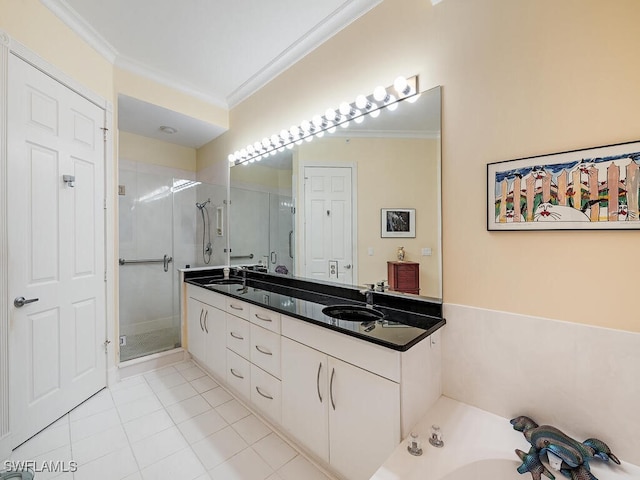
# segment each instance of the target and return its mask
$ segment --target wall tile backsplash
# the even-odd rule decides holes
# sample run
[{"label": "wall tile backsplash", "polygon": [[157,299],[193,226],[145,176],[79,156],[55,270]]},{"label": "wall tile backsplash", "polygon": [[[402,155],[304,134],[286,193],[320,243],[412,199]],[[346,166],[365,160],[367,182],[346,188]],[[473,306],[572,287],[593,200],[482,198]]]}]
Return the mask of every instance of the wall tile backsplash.
[{"label": "wall tile backsplash", "polygon": [[606,442],[621,460],[640,465],[640,437],[637,430],[640,424],[640,334],[504,312],[445,303],[443,312],[448,324],[442,329],[443,341],[443,394],[452,398],[508,418],[526,414],[540,424],[551,424],[580,440],[595,436]]}]

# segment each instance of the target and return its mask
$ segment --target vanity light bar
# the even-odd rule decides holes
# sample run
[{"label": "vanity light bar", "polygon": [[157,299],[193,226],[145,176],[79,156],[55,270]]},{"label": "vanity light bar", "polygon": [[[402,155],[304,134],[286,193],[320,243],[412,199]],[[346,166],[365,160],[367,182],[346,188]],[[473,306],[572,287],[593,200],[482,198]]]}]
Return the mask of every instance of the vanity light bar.
[{"label": "vanity light bar", "polygon": [[304,141],[310,141],[315,137],[322,137],[325,132],[330,133],[335,132],[338,126],[346,128],[351,120],[360,124],[366,115],[376,118],[382,109],[387,108],[391,111],[396,109],[400,101],[413,97],[418,98],[418,75],[409,78],[397,77],[392,87],[377,86],[369,96],[360,95],[351,103],[344,102],[336,109],[331,108],[327,109],[324,115],[316,115],[310,120],[303,120],[300,125],[293,125],[288,129],[281,130],[279,134],[273,134],[228,155],[229,162],[235,165],[252,163],[268,156],[300,144]]}]

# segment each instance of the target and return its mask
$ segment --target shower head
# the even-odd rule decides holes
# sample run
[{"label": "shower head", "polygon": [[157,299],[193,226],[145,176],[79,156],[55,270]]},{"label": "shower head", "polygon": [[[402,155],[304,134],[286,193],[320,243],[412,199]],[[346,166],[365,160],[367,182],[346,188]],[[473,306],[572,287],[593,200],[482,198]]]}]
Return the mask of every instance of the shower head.
[{"label": "shower head", "polygon": [[201,210],[209,203],[212,201],[209,199],[208,198],[205,202],[201,203],[196,203],[196,207]]}]

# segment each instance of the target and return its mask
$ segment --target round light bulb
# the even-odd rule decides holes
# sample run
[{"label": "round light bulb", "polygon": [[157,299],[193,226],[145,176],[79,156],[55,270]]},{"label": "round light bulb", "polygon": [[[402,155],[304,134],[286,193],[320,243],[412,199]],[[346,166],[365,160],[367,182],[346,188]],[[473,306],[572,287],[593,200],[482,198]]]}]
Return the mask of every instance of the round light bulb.
[{"label": "round light bulb", "polygon": [[311,142],[313,140],[314,136],[313,135],[309,135],[304,138],[304,140],[307,142]]},{"label": "round light bulb", "polygon": [[236,160],[240,160],[241,158],[241,154],[240,150],[236,150],[234,153],[234,155],[236,159]]},{"label": "round light bulb", "polygon": [[335,110],[328,108],[325,113],[325,118],[329,121],[335,121],[337,115]]},{"label": "round light bulb", "polygon": [[258,155],[255,159],[257,161],[261,161],[263,157],[262,155]]},{"label": "round light bulb", "polygon": [[292,143],[290,143],[286,145],[287,150],[288,149],[292,149],[294,146],[294,144]]},{"label": "round light bulb", "polygon": [[359,110],[355,110],[357,111],[354,114],[354,122],[358,124],[360,124],[364,121],[364,117],[360,111]]},{"label": "round light bulb", "polygon": [[410,103],[414,103],[420,98],[421,94],[419,93],[417,94],[416,94],[407,99],[408,102]]},{"label": "round light bulb", "polygon": [[323,120],[321,116],[320,115],[316,115],[312,118],[312,122],[317,128],[321,128],[323,125]]},{"label": "round light bulb", "polygon": [[288,131],[286,129],[282,129],[280,133],[280,138],[284,141],[288,141],[290,136]]},{"label": "round light bulb", "polygon": [[240,150],[240,154],[242,158],[246,158],[247,156],[247,152],[246,148],[244,148]]},{"label": "round light bulb", "polygon": [[358,95],[356,98],[355,103],[356,107],[360,109],[365,109],[369,103],[368,99],[363,95]]},{"label": "round light bulb", "polygon": [[346,102],[342,102],[339,107],[339,110],[342,115],[349,115],[351,112],[351,106]]},{"label": "round light bulb", "polygon": [[289,132],[294,139],[298,138],[300,134],[300,130],[298,126],[291,126]]},{"label": "round light bulb", "polygon": [[409,94],[411,90],[409,86],[406,78],[402,76],[398,76],[394,81],[394,88],[400,97],[401,96],[405,96]]},{"label": "round light bulb", "polygon": [[373,95],[374,99],[379,102],[380,102],[384,101],[387,97],[388,95],[385,88],[381,86],[377,86],[374,90]]},{"label": "round light bulb", "polygon": [[331,133],[335,133],[337,129],[338,128],[334,125],[333,125],[326,131],[331,134]]},{"label": "round light bulb", "polygon": [[280,144],[280,140],[279,136],[274,134],[275,135],[272,135],[270,139],[271,143],[274,147]]},{"label": "round light bulb", "polygon": [[312,127],[311,123],[307,120],[303,120],[301,123],[301,129],[305,132],[310,132]]},{"label": "round light bulb", "polygon": [[323,137],[325,133],[324,130],[322,130],[320,131],[315,134],[317,136],[315,137],[321,138]]},{"label": "round light bulb", "polygon": [[397,109],[398,105],[398,104],[395,97],[393,95],[389,95],[388,103],[388,107],[389,111],[394,111]]},{"label": "round light bulb", "polygon": [[270,140],[266,137],[264,138],[263,138],[261,143],[265,150],[271,146]]},{"label": "round light bulb", "polygon": [[233,154],[229,154],[228,156],[228,160],[230,163],[234,163],[235,161],[235,155]]},{"label": "round light bulb", "polygon": [[255,151],[254,146],[252,145],[248,145],[246,148],[246,149],[248,153],[249,154],[253,154]]},{"label": "round light bulb", "polygon": [[376,106],[374,109],[369,112],[370,117],[375,118],[377,118],[380,114],[380,109]]}]

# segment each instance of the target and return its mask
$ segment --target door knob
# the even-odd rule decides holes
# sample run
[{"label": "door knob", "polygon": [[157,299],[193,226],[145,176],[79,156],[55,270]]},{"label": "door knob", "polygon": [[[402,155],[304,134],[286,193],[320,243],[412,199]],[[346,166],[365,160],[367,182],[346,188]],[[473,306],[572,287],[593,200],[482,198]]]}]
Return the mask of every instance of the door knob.
[{"label": "door knob", "polygon": [[38,298],[26,299],[23,297],[16,297],[14,300],[14,306],[18,308],[22,307],[26,304],[37,302],[39,300]]},{"label": "door knob", "polygon": [[351,264],[348,264],[344,265],[345,270],[346,269],[350,269],[351,268]]}]

